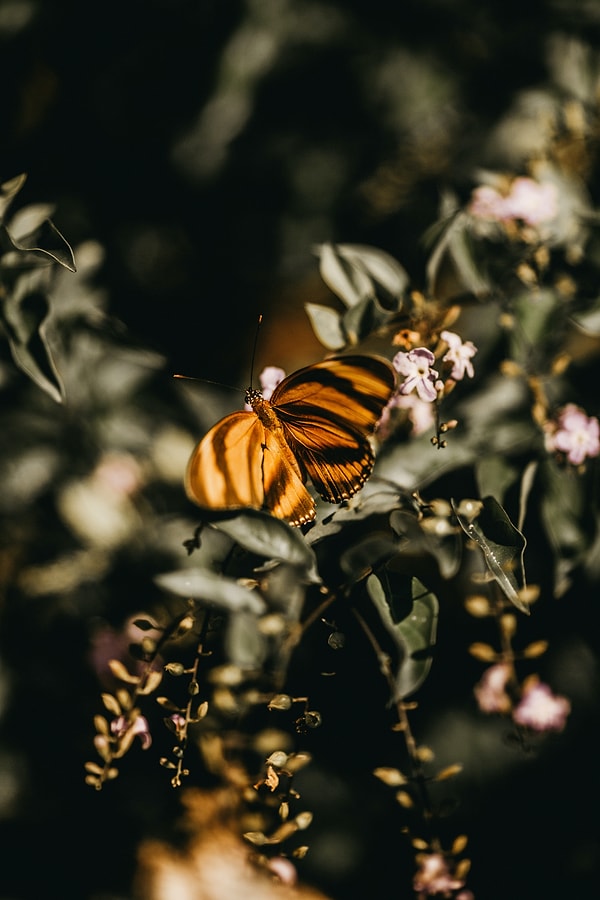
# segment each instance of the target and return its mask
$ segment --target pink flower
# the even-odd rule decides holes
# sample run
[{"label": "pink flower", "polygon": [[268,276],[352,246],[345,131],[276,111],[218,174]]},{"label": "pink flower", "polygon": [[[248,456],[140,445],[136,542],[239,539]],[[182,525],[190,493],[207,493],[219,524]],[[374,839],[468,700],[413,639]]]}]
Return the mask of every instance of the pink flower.
[{"label": "pink flower", "polygon": [[495,221],[502,221],[505,216],[505,202],[506,198],[495,189],[487,185],[481,185],[473,190],[468,210],[474,217]]},{"label": "pink flower", "polygon": [[269,366],[264,368],[259,377],[262,392],[265,399],[270,399],[271,396],[274,390],[285,377],[285,371],[281,368],[274,366]]},{"label": "pink flower", "polygon": [[490,185],[480,185],[473,191],[468,210],[472,215],[478,218],[502,222],[520,220],[530,226],[535,226],[554,220],[558,213],[558,194],[556,186],[550,182],[541,183],[527,177],[518,177],[513,180],[508,194],[502,194]]},{"label": "pink flower", "polygon": [[398,372],[406,377],[399,389],[401,394],[406,395],[415,390],[422,401],[433,402],[438,397],[435,385],[438,378],[438,372],[431,368],[435,358],[431,351],[423,347],[411,350],[407,353],[400,351],[394,356],[392,363]]},{"label": "pink flower", "polygon": [[545,447],[550,452],[558,451],[565,454],[569,463],[576,466],[581,465],[586,458],[596,457],[600,452],[600,423],[596,417],[588,417],[583,410],[574,404],[567,404],[560,410],[556,421],[549,423],[545,428]]},{"label": "pink flower", "polygon": [[486,669],[480,681],[474,688],[474,692],[480,711],[488,713],[505,713],[511,710],[511,702],[505,690],[508,681],[511,675],[511,667],[505,663],[498,663]]},{"label": "pink flower", "polygon": [[282,856],[272,857],[268,862],[267,866],[277,877],[283,884],[294,887],[297,883],[298,879],[296,868],[290,860]]},{"label": "pink flower", "polygon": [[519,177],[513,181],[510,192],[505,201],[505,218],[519,219],[530,225],[535,226],[553,220],[558,214],[558,195],[556,186],[552,182],[540,183],[528,177]]},{"label": "pink flower", "polygon": [[430,853],[417,856],[419,868],[413,879],[413,888],[420,898],[441,894],[448,897],[450,892],[464,887],[464,880],[459,880],[451,876],[446,860],[440,853]]},{"label": "pink flower", "polygon": [[513,713],[513,719],[517,724],[528,727],[540,732],[553,731],[562,731],[565,726],[567,717],[571,709],[571,704],[567,698],[553,694],[548,685],[537,681],[524,691],[522,699]]},{"label": "pink flower", "polygon": [[104,454],[92,475],[99,485],[116,495],[126,497],[135,493],[141,487],[141,472],[140,467],[134,457],[128,454],[115,452]]},{"label": "pink flower", "polygon": [[147,720],[143,715],[138,715],[134,722],[129,722],[126,717],[121,715],[111,721],[111,732],[120,739],[131,730],[135,736],[139,736],[144,750],[150,747],[152,740]]},{"label": "pink flower", "polygon": [[474,375],[474,370],[470,359],[476,354],[477,350],[474,344],[470,341],[463,342],[458,334],[448,331],[442,331],[440,336],[447,343],[449,348],[447,352],[443,357],[443,361],[452,363],[453,367],[450,375],[455,381],[462,380],[465,374],[472,378]]}]

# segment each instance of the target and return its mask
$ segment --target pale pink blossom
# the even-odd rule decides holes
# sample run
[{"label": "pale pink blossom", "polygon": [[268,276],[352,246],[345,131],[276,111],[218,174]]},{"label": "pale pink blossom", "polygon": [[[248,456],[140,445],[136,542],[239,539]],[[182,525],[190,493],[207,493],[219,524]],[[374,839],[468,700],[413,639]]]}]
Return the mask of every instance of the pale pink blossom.
[{"label": "pale pink blossom", "polygon": [[450,892],[464,887],[464,881],[452,877],[446,859],[439,853],[432,853],[428,854],[420,854],[417,858],[419,868],[413,879],[413,888],[420,899],[435,895],[450,896]]},{"label": "pale pink blossom", "polygon": [[269,366],[264,368],[260,374],[259,379],[264,399],[270,399],[271,396],[274,390],[281,382],[285,377],[285,371],[281,368],[274,366]]},{"label": "pale pink blossom", "polygon": [[407,353],[400,351],[394,356],[392,363],[395,369],[401,374],[405,376],[404,382],[400,385],[399,390],[401,394],[408,395],[415,389],[421,400],[431,402],[437,399],[436,382],[438,378],[438,372],[432,368],[435,358],[432,352],[426,348],[422,347],[411,350]]},{"label": "pale pink blossom", "polygon": [[530,226],[536,226],[554,220],[558,213],[558,192],[556,186],[550,182],[541,183],[528,177],[519,177],[514,179],[507,194],[502,193],[488,185],[479,185],[472,193],[468,210],[474,217],[501,222],[520,220]]},{"label": "pale pink blossom", "polygon": [[270,859],[267,864],[268,868],[272,871],[283,884],[293,887],[297,885],[298,878],[297,871],[293,863],[288,859],[282,856],[278,856]]},{"label": "pale pink blossom", "polygon": [[558,211],[558,192],[555,184],[548,182],[541,183],[527,177],[519,177],[514,180],[505,203],[505,218],[519,219],[530,225],[534,226],[551,221],[556,218]]},{"label": "pale pink blossom", "polygon": [[133,456],[126,453],[113,452],[104,454],[93,473],[93,477],[100,486],[116,495],[126,497],[132,495],[140,488],[142,480],[140,466]]},{"label": "pale pink blossom", "polygon": [[511,707],[511,701],[506,692],[506,686],[511,676],[511,667],[505,663],[498,663],[487,668],[478,683],[474,688],[474,692],[480,711],[488,713],[507,713]]},{"label": "pale pink blossom", "polygon": [[[270,400],[273,392],[285,377],[286,373],[282,368],[274,366],[266,366],[259,375],[260,388],[264,399]],[[252,411],[252,407],[246,403],[244,408],[248,411]]]},{"label": "pale pink blossom", "polygon": [[554,695],[548,685],[540,682],[535,682],[524,691],[521,701],[513,712],[513,719],[517,724],[528,727],[540,732],[553,731],[563,731],[566,721],[571,709],[571,705],[568,699],[558,695]]},{"label": "pale pink blossom", "polygon": [[122,715],[112,720],[111,725],[111,732],[119,738],[131,731],[136,735],[140,737],[142,749],[148,749],[152,742],[151,736],[147,719],[143,715],[138,715],[134,722],[128,721],[126,717]]},{"label": "pale pink blossom", "polygon": [[600,423],[596,417],[588,417],[584,411],[574,404],[568,404],[560,410],[556,421],[548,423],[545,429],[545,446],[548,451],[564,453],[569,463],[576,466],[581,465],[586,458],[596,457],[600,452]]},{"label": "pale pink blossom", "polygon": [[435,425],[435,419],[433,405],[429,402],[421,400],[416,394],[403,395],[396,392],[385,407],[377,424],[377,435],[382,440],[387,439],[391,432],[391,414],[393,409],[398,408],[406,410],[411,426],[411,435],[417,436],[427,431]]},{"label": "pale pink blossom", "polygon": [[481,185],[473,190],[468,210],[470,214],[478,218],[494,221],[500,221],[504,218],[505,204],[506,198],[499,191],[488,185]]},{"label": "pale pink blossom", "polygon": [[442,361],[452,363],[453,368],[449,376],[456,381],[462,380],[466,373],[471,379],[474,375],[474,370],[471,361],[472,357],[477,353],[477,347],[470,341],[463,342],[459,335],[449,331],[442,331],[440,336],[447,343],[449,348]]}]

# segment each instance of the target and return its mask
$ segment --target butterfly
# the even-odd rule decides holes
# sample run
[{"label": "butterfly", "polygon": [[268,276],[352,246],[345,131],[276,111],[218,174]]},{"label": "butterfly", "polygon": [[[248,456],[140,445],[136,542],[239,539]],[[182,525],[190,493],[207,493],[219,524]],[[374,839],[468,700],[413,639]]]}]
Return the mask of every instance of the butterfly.
[{"label": "butterfly", "polygon": [[314,520],[316,513],[315,502],[305,485],[309,477],[318,494],[329,503],[339,503],[353,496],[363,485],[372,471],[375,456],[369,439],[395,387],[395,371],[388,361],[371,356],[350,355],[333,357],[300,369],[286,377],[275,387],[269,401],[259,391],[251,388],[246,391],[246,402],[251,408],[230,413],[214,425],[194,448],[184,477],[187,497],[200,507],[212,510],[250,507],[264,510],[296,527]]}]

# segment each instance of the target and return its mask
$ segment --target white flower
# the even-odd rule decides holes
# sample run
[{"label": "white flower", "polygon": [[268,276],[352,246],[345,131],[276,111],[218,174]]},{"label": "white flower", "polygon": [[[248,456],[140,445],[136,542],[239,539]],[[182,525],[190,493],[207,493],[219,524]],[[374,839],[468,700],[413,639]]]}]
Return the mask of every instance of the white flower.
[{"label": "white flower", "polygon": [[434,402],[438,396],[435,385],[439,373],[431,367],[435,359],[432,352],[426,348],[417,348],[407,352],[398,352],[391,362],[398,372],[406,377],[399,389],[401,394],[410,394],[414,389],[423,401]]},{"label": "white flower", "polygon": [[474,371],[471,359],[477,352],[476,346],[470,341],[463,342],[458,334],[448,331],[441,331],[441,338],[447,343],[449,348],[443,359],[444,362],[452,363],[453,367],[450,375],[455,381],[462,380],[465,374],[472,378],[474,375]]}]

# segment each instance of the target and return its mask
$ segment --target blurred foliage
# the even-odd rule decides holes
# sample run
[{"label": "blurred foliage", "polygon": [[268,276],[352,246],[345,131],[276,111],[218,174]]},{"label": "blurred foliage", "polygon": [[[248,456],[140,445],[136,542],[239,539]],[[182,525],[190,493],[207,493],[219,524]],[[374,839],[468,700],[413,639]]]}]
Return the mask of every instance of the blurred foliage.
[{"label": "blurred foliage", "polygon": [[[597,459],[579,471],[547,451],[543,428],[566,402],[599,416],[599,4],[574,0],[415,2],[240,2],[229,4],[152,0],[85,6],[67,0],[0,2],[0,56],[5,85],[0,211],[0,535],[0,833],[6,854],[1,897],[162,898],[160,876],[182,864],[168,854],[192,834],[205,867],[232,834],[245,833],[263,867],[291,846],[300,877],[335,900],[383,893],[391,881],[411,897],[415,862],[405,830],[428,846],[433,834],[464,857],[457,835],[468,834],[469,886],[478,898],[593,896],[597,884],[600,835],[588,822],[597,803],[598,577]],[[195,440],[240,401],[217,386],[172,380],[173,370],[235,385],[247,381],[257,313],[266,314],[258,357],[289,371],[335,348],[394,355],[396,334],[412,330],[433,345],[444,326],[476,344],[475,375],[444,395],[439,415],[456,425],[437,448],[399,411],[379,449],[375,473],[355,501],[339,509],[320,502],[317,523],[304,534],[258,511],[204,517],[184,499],[182,476]],[[572,710],[565,732],[520,750],[509,744],[510,722],[479,712],[472,693],[485,661],[497,660],[495,622],[523,649],[520,663],[570,699]],[[469,210],[474,187],[504,191],[516,175],[554,186],[559,211],[545,229],[483,220]],[[207,791],[231,788],[241,807],[208,806]],[[433,804],[424,821],[411,787],[426,784]],[[34,847],[37,865],[23,869],[22,854]],[[412,756],[402,736],[415,733],[419,744]],[[147,723],[154,744],[141,751]],[[540,591],[530,612],[529,584]]]}]

